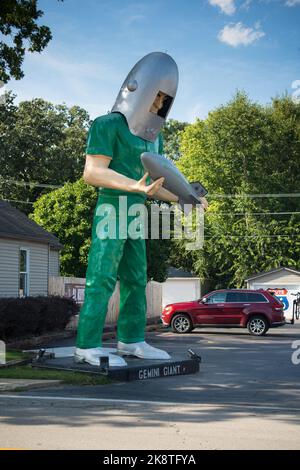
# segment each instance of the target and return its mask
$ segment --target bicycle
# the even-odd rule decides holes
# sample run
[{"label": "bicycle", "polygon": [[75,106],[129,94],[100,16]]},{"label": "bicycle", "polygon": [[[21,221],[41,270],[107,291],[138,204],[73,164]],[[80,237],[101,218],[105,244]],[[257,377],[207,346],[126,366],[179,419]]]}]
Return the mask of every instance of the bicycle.
[{"label": "bicycle", "polygon": [[296,296],[296,299],[294,299],[293,304],[293,314],[291,322],[291,324],[294,324],[295,320],[299,320],[300,316],[300,292],[298,292],[295,294],[292,293],[291,295]]}]

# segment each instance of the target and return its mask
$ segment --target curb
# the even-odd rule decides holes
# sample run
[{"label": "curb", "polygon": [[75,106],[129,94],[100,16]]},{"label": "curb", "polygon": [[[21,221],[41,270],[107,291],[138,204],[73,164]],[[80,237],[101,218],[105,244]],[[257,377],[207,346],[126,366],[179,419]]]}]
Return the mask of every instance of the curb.
[{"label": "curb", "polygon": [[3,369],[9,368],[10,367],[26,365],[31,363],[32,361],[32,357],[26,359],[15,360],[9,361],[4,364],[0,364],[0,370]]},{"label": "curb", "polygon": [[0,380],[0,399],[1,397],[1,393],[11,391],[21,391],[34,389],[39,388],[47,388],[47,387],[60,385],[63,382],[60,380],[46,380],[24,379],[8,379],[4,378]]},{"label": "curb", "polygon": [[72,331],[65,331],[61,332],[51,333],[44,335],[28,338],[19,339],[14,341],[7,341],[6,344],[7,349],[32,349],[36,346],[41,346],[46,343],[50,341],[68,338],[75,336],[76,332]]},{"label": "curb", "polygon": [[[19,339],[14,341],[7,341],[6,344],[7,349],[35,349],[40,346],[42,347],[49,342],[58,340],[63,339],[71,338],[76,336],[76,330],[67,330],[69,331],[55,332],[35,337]],[[154,319],[149,319],[145,331],[154,331],[165,330],[166,327],[161,323],[159,317],[152,318]],[[102,338],[105,339],[113,339],[116,337],[117,329],[117,324],[105,326]]]}]

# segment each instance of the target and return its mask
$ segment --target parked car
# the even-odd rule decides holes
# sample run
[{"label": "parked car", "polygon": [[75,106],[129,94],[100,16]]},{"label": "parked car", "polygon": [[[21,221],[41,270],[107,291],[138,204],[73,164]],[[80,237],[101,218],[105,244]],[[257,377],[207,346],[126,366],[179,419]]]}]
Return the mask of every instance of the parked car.
[{"label": "parked car", "polygon": [[205,295],[199,300],[169,304],[163,309],[162,316],[162,320],[165,325],[171,326],[173,331],[181,334],[191,332],[195,327],[206,326],[210,326],[226,328],[238,327],[243,328],[248,328],[249,333],[256,336],[261,336],[265,334],[269,328],[282,326],[286,323],[283,310],[284,306],[279,300],[268,291],[261,289],[257,290],[235,289],[229,290],[217,290]]}]

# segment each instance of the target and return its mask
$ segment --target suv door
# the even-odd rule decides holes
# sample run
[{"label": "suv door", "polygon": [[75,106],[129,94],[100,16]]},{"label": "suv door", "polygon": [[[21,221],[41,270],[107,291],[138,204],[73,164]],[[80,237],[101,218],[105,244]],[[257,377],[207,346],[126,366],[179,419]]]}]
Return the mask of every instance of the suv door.
[{"label": "suv door", "polygon": [[225,324],[235,325],[239,326],[241,323],[243,315],[243,309],[250,305],[247,298],[247,293],[243,292],[239,292],[229,291],[226,296],[226,301],[223,308],[222,315],[222,323]]},{"label": "suv door", "polygon": [[206,303],[199,302],[199,307],[196,311],[196,322],[199,324],[210,324],[210,325],[218,323],[218,318],[220,311],[222,311],[226,297],[226,292],[216,292],[209,295],[205,298],[207,299]]}]

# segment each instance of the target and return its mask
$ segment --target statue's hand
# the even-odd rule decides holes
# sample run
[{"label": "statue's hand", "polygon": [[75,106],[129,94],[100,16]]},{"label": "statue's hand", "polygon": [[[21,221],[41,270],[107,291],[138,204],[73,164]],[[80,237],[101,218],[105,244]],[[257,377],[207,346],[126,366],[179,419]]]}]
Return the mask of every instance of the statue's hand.
[{"label": "statue's hand", "polygon": [[205,197],[199,197],[199,199],[205,211],[207,209],[209,204],[208,203],[208,202]]},{"label": "statue's hand", "polygon": [[149,196],[153,196],[160,189],[163,184],[164,180],[164,177],[162,177],[152,183],[148,185],[146,184],[146,180],[149,175],[148,173],[149,172],[145,173],[143,177],[138,181],[136,183],[133,187],[133,190],[137,192],[143,192],[147,194]]}]

